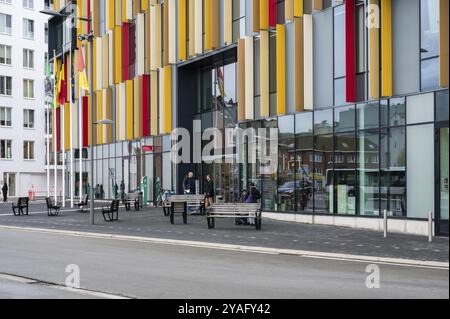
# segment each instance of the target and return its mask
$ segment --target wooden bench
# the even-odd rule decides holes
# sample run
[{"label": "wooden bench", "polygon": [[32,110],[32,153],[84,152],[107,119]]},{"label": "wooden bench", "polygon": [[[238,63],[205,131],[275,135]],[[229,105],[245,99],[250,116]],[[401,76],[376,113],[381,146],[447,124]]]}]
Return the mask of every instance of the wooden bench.
[{"label": "wooden bench", "polygon": [[46,197],[46,202],[48,215],[49,217],[58,216],[60,211],[60,209],[61,207],[53,202],[53,199],[49,197]]},{"label": "wooden bench", "polygon": [[168,216],[171,215],[172,204],[173,202],[180,203],[186,203],[186,214],[188,209],[189,208],[193,208],[199,211],[200,215],[205,215],[205,195],[172,195],[167,197],[162,206],[164,212],[164,216]]},{"label": "wooden bench", "polygon": [[83,214],[85,211],[85,207],[89,206],[88,205],[89,199],[89,195],[83,195],[80,202],[75,205],[80,209],[80,210]]},{"label": "wooden bench", "polygon": [[28,217],[29,213],[29,198],[27,197],[21,197],[19,198],[18,199],[17,204],[12,203],[12,207],[14,216],[27,215]]},{"label": "wooden bench", "polygon": [[108,207],[102,207],[102,214],[105,221],[105,222],[109,222],[118,221],[118,214],[120,201],[118,200],[114,200],[110,203],[112,204]]},{"label": "wooden bench", "polygon": [[127,193],[126,196],[125,200],[123,201],[125,206],[126,211],[130,211],[131,209],[131,205],[133,204],[135,211],[138,211],[142,209],[144,207],[143,206],[140,199],[141,194],[139,193]]},{"label": "wooden bench", "polygon": [[236,203],[232,204],[215,204],[208,210],[206,215],[208,227],[210,229],[215,229],[215,218],[235,218],[235,224],[239,225],[238,221],[244,218],[246,218],[254,221],[254,225],[257,230],[261,230],[261,208],[260,204],[256,203]]}]

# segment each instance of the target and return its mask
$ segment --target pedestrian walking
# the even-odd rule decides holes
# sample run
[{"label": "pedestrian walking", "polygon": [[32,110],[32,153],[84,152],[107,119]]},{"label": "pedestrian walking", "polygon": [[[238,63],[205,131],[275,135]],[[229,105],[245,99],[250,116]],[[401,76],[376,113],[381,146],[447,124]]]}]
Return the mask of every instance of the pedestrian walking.
[{"label": "pedestrian walking", "polygon": [[214,186],[214,182],[212,179],[210,174],[209,173],[206,177],[206,182],[204,187],[205,197],[205,208],[207,208],[211,207],[214,203],[215,191]]},{"label": "pedestrian walking", "polygon": [[125,200],[125,184],[123,180],[122,179],[120,186],[120,194],[122,202],[126,201]]},{"label": "pedestrian walking", "polygon": [[3,200],[5,202],[7,202],[8,188],[8,186],[6,182],[5,182],[2,188]]},{"label": "pedestrian walking", "polygon": [[183,188],[184,194],[189,195],[194,195],[196,191],[194,176],[194,174],[193,172],[189,172],[185,177],[183,180]]}]

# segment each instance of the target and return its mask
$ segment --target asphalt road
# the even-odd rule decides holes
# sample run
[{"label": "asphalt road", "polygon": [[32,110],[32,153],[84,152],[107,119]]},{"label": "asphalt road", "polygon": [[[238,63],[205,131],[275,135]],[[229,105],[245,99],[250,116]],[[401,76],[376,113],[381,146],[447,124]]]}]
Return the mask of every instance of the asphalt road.
[{"label": "asphalt road", "polygon": [[[263,254],[126,241],[122,240],[89,238],[11,230],[0,230],[0,298],[95,298],[102,297],[88,292],[94,291],[135,298],[227,298],[366,298],[449,298],[449,270],[380,265],[380,289],[367,289],[366,284],[366,263]],[[66,267],[73,264],[79,266],[82,293],[71,292],[42,282],[63,285],[66,281]],[[35,283],[18,282],[1,277],[7,274],[34,279]]]}]

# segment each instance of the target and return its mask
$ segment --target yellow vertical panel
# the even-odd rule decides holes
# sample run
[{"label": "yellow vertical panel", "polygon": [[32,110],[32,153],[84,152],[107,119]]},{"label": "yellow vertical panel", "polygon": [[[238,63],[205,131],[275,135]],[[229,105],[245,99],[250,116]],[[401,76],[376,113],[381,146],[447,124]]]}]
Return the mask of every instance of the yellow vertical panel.
[{"label": "yellow vertical panel", "polygon": [[268,30],[269,28],[269,9],[268,0],[260,0],[260,29],[263,30]]},{"label": "yellow vertical panel", "polygon": [[314,106],[313,82],[314,80],[313,65],[314,61],[313,42],[313,20],[311,14],[303,14],[303,43],[304,41],[303,50],[303,64],[304,78],[303,82],[304,92],[304,110],[313,110]]},{"label": "yellow vertical panel", "polygon": [[107,88],[109,85],[109,37],[107,33],[103,35],[102,40],[102,56],[103,54],[102,61],[102,65],[103,63],[102,70],[102,75],[103,77],[102,82],[103,88]]},{"label": "yellow vertical panel", "polygon": [[323,10],[323,0],[312,0],[312,6],[313,4],[312,9],[315,10]]},{"label": "yellow vertical panel", "polygon": [[238,42],[238,74],[237,78],[238,84],[238,92],[237,96],[238,100],[238,121],[241,121],[245,120],[245,39],[239,39]]},{"label": "yellow vertical panel", "polygon": [[[103,109],[103,94],[102,90],[100,90],[96,92],[96,103],[95,107],[96,111],[96,116],[97,114],[95,121],[98,122],[104,120]],[[97,137],[97,144],[103,144],[103,137],[104,125],[96,125]]]},{"label": "yellow vertical panel", "polygon": [[164,129],[162,133],[167,134],[171,133],[172,129],[172,81],[171,66],[166,66],[164,69],[164,107],[163,105],[164,111]]},{"label": "yellow vertical panel", "polygon": [[108,19],[108,28],[109,30],[113,30],[115,26],[115,0],[107,0],[108,2],[108,13],[107,11]]},{"label": "yellow vertical panel", "polygon": [[276,42],[277,62],[277,114],[282,115],[286,114],[286,29],[285,25],[277,24],[276,30],[277,30]]},{"label": "yellow vertical panel", "polygon": [[224,19],[223,23],[224,35],[224,42],[227,44],[233,43],[233,14],[233,8],[232,1],[225,1],[224,4]]},{"label": "yellow vertical panel", "polygon": [[94,84],[93,85],[95,89],[97,89],[98,81],[97,83],[98,67],[97,57],[98,47],[98,38],[94,38],[93,43],[93,63],[92,70],[94,71],[93,74],[93,80]]},{"label": "yellow vertical panel", "polygon": [[142,137],[142,103],[142,76],[139,76],[134,79],[134,134],[134,138],[138,138]]},{"label": "yellow vertical panel", "polygon": [[126,82],[121,82],[119,85],[120,96],[119,105],[120,121],[120,125],[119,132],[120,140],[126,140],[127,138],[127,97]]},{"label": "yellow vertical panel", "polygon": [[439,52],[440,72],[439,81],[441,87],[448,87],[449,79],[449,0],[440,0],[440,8],[439,19],[440,23],[439,28]]},{"label": "yellow vertical panel", "polygon": [[174,64],[177,62],[176,51],[177,34],[176,25],[177,21],[176,20],[176,0],[169,0],[168,5],[169,5],[168,22],[168,37],[169,43],[168,48],[169,46],[168,59],[168,63],[170,64]]},{"label": "yellow vertical panel", "polygon": [[203,18],[203,0],[195,0],[195,26],[194,24],[195,32],[195,55],[199,55],[203,53],[203,21],[202,16]]},{"label": "yellow vertical panel", "polygon": [[141,3],[141,12],[145,12],[148,8],[148,0],[142,0]]},{"label": "yellow vertical panel", "polygon": [[[380,58],[379,51],[380,47],[379,43],[380,43],[379,29],[374,27],[368,29],[369,37],[369,95],[369,99],[378,99],[380,96]],[[379,5],[379,0],[369,0],[369,4],[375,6]]]},{"label": "yellow vertical panel", "polygon": [[186,44],[187,39],[186,36],[186,3],[187,0],[179,0],[178,7],[178,33],[179,59],[183,61],[187,59]]},{"label": "yellow vertical panel", "polygon": [[115,72],[114,83],[117,84],[121,82],[122,76],[122,27],[116,25],[114,33],[115,43]]},{"label": "yellow vertical panel", "polygon": [[160,4],[152,6],[150,10],[151,14],[150,20],[151,26],[150,38],[151,44],[151,57],[150,55],[151,70],[155,70],[161,66],[162,62],[162,53],[161,46],[162,36],[161,31],[162,33],[161,23],[162,19],[161,14],[162,9]]},{"label": "yellow vertical panel", "polygon": [[392,50],[393,46],[392,41],[392,0],[381,0],[381,45],[382,77],[382,96],[388,97],[393,95],[393,57]]},{"label": "yellow vertical panel", "polygon": [[100,22],[99,24],[100,18],[100,14],[99,1],[93,1],[92,3],[91,1],[92,8],[93,20],[91,24],[91,26],[93,29],[94,35],[95,37],[99,37],[100,35]]},{"label": "yellow vertical panel", "polygon": [[220,22],[219,13],[219,0],[210,0],[212,1],[211,6],[211,43],[212,49],[215,49],[220,47],[220,35],[219,20]]},{"label": "yellow vertical panel", "polygon": [[151,127],[151,135],[154,136],[158,135],[158,72],[154,71],[150,71],[150,113],[151,121],[150,119]]},{"label": "yellow vertical panel", "polygon": [[127,22],[128,22],[127,15],[128,15],[127,8],[127,0],[122,0],[122,23]]},{"label": "yellow vertical panel", "polygon": [[204,0],[204,12],[203,10],[204,16],[204,25],[205,31],[204,29],[205,40],[204,47],[205,51],[209,51],[212,50],[211,32],[212,22],[211,24],[212,16],[211,18],[212,9],[211,11],[212,5],[212,0]]},{"label": "yellow vertical panel", "polygon": [[303,0],[294,0],[294,16],[297,17],[302,17],[303,15]]},{"label": "yellow vertical panel", "polygon": [[162,63],[163,66],[167,65],[169,60],[169,8],[169,0],[166,0],[162,7],[163,9],[163,20],[162,18],[163,24],[162,30],[163,34],[163,42],[162,40],[163,48],[163,54],[164,52]]},{"label": "yellow vertical panel", "polygon": [[71,108],[70,103],[65,103],[64,106],[64,127],[65,131],[64,138],[64,146],[65,150],[70,150],[70,133],[69,133],[71,129],[70,123],[72,122],[70,121],[71,115]]},{"label": "yellow vertical panel", "polygon": [[133,91],[133,80],[127,80],[126,83],[126,139],[128,140],[132,140],[134,131],[133,128],[133,118],[134,114],[133,109],[134,100]]},{"label": "yellow vertical panel", "polygon": [[260,86],[261,96],[260,100],[261,106],[261,117],[267,117],[270,115],[269,98],[270,97],[269,92],[269,72],[270,74],[269,67],[269,31],[265,30],[261,30],[260,47]]},{"label": "yellow vertical panel", "polygon": [[165,117],[165,107],[164,109],[165,101],[165,92],[164,88],[165,84],[164,77],[165,73],[164,72],[164,68],[160,68],[158,72],[158,83],[159,99],[158,104],[159,126],[159,134],[164,134],[165,125],[164,121]]},{"label": "yellow vertical panel", "polygon": [[[78,39],[78,35],[83,34],[82,32],[83,20],[81,19],[77,19],[77,47],[79,48],[81,45],[81,41]],[[77,4],[77,17],[82,17],[83,15],[83,1],[78,1]]]},{"label": "yellow vertical panel", "polygon": [[285,17],[286,21],[292,21],[294,17],[294,0],[285,0]]},{"label": "yellow vertical panel", "polygon": [[303,17],[294,17],[295,38],[294,42],[295,48],[295,70],[294,74],[295,86],[295,108],[296,112],[302,112],[304,109],[304,83],[303,53]]},{"label": "yellow vertical panel", "polygon": [[195,0],[189,0],[188,4],[189,4],[188,18],[189,42],[189,54],[188,52],[189,57],[195,56]]},{"label": "yellow vertical panel", "polygon": [[252,13],[253,13],[252,18],[253,18],[253,22],[252,31],[255,32],[259,32],[260,30],[260,0],[253,0]]},{"label": "yellow vertical panel", "polygon": [[254,40],[252,36],[245,37],[245,120],[254,120]]},{"label": "yellow vertical panel", "polygon": [[121,26],[122,24],[122,0],[115,0],[115,26]]}]

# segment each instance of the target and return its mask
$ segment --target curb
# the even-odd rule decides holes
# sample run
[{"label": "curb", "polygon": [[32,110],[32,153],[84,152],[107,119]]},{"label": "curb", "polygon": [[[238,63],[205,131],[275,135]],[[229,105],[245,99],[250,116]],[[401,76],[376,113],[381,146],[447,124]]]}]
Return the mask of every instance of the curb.
[{"label": "curb", "polygon": [[264,254],[293,256],[307,258],[324,259],[342,261],[348,261],[366,263],[384,264],[408,267],[449,270],[449,262],[425,261],[409,259],[346,254],[300,250],[284,249],[239,245],[215,243],[191,241],[168,239],[145,237],[109,234],[51,229],[34,228],[30,227],[4,226],[0,226],[0,229],[7,230],[30,232],[78,237],[101,239],[108,239],[146,243],[162,244],[180,246],[223,250]]}]

